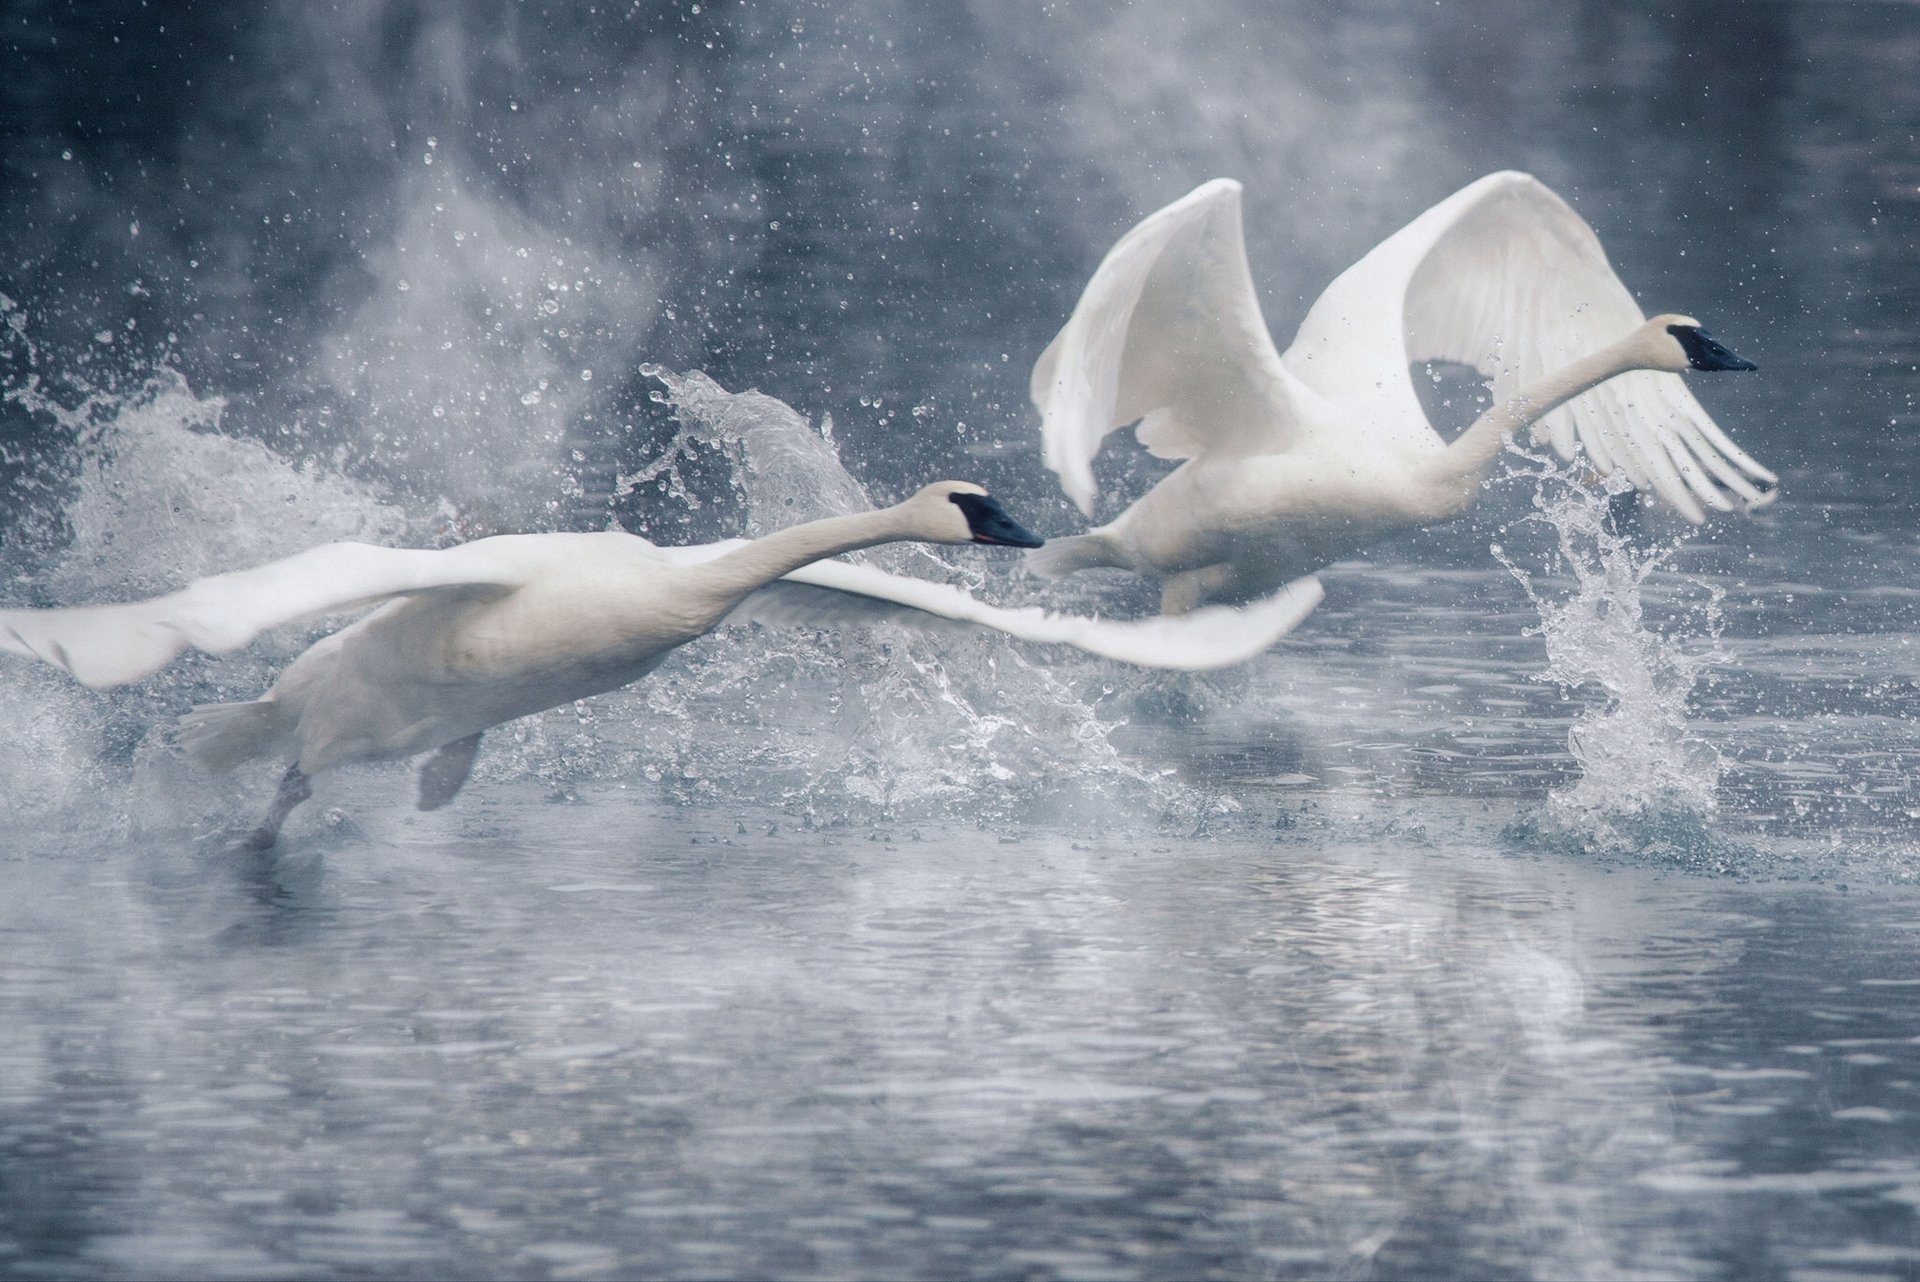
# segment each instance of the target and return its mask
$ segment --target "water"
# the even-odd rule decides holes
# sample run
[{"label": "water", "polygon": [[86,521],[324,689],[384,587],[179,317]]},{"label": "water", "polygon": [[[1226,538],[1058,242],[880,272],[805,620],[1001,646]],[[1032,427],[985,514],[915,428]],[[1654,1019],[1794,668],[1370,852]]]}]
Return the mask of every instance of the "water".
[{"label": "water", "polygon": [[[1535,514],[1526,520],[1552,531],[1551,565],[1572,580],[1571,591],[1537,590],[1532,572],[1515,562],[1498,542],[1488,549],[1513,575],[1541,620],[1536,631],[1545,643],[1549,664],[1538,677],[1568,692],[1590,687],[1602,692],[1602,702],[1581,711],[1568,733],[1568,747],[1578,764],[1578,779],[1552,797],[1557,814],[1572,830],[1590,826],[1609,832],[1612,818],[1622,812],[1707,813],[1715,808],[1722,773],[1718,753],[1691,729],[1689,704],[1708,665],[1730,657],[1713,647],[1720,634],[1724,589],[1696,578],[1666,573],[1680,544],[1647,537],[1632,518],[1644,502],[1618,472],[1593,485],[1581,464],[1513,448],[1533,465],[1512,469],[1533,481]],[[1698,601],[1663,627],[1648,620],[1649,595],[1674,584],[1693,589]]]},{"label": "water", "polygon": [[[1883,1276],[1912,1274],[1916,1036],[1912,598],[1834,599],[1861,569],[1913,563],[1910,532],[1790,502],[1669,549],[1664,570],[1628,550],[1638,631],[1587,634],[1590,656],[1670,661],[1691,680],[1680,738],[1710,746],[1721,775],[1705,809],[1673,796],[1659,756],[1582,769],[1577,728],[1618,711],[1616,699],[1555,660],[1540,632],[1577,618],[1582,586],[1552,549],[1605,526],[1550,484],[1500,534],[1539,602],[1492,555],[1444,572],[1393,555],[1335,569],[1326,608],[1274,655],[1237,673],[1170,679],[992,641],[737,632],[696,645],[647,685],[493,736],[474,787],[447,811],[417,814],[405,772],[366,768],[326,782],[275,858],[237,854],[227,837],[263,800],[265,776],[220,786],[189,774],[145,728],[202,691],[265,681],[274,654],[192,663],[118,696],[79,691],[36,668],[11,672],[4,900],[6,1049],[0,1055],[1,1270],[22,1276],[874,1276]],[[209,404],[167,385],[108,420],[72,508],[75,537],[47,580],[146,583],[206,541],[207,514],[114,540],[149,470],[185,484],[207,448],[246,480],[231,538],[269,538],[292,494],[308,528],[349,531],[399,519],[377,496],[206,432]],[[786,408],[683,380],[686,455],[734,454],[747,511],[760,499],[750,454],[809,470],[811,502],[844,481],[825,437]],[[979,570],[918,553],[919,572]],[[1715,599],[1717,639],[1694,605]]]},{"label": "water", "polygon": [[488,788],[445,824],[388,807],[271,872],[176,848],[128,863],[86,858],[10,865],[9,937],[36,941],[6,982],[10,1021],[40,1031],[7,1047],[9,1232],[21,1274],[808,1276],[885,1274],[1751,1276],[1865,1258],[1897,1276],[1912,1244],[1903,1227],[1920,1183],[1911,1141],[1915,973],[1890,964],[1914,929],[1911,897],[1752,887],[1489,850],[1479,805],[1424,804],[1418,832],[1311,810],[1285,831],[1248,823],[1206,838],[1072,839],[1055,829],[802,831],[748,804],[689,812],[606,785],[561,809],[510,782]]},{"label": "water", "polygon": [[[1021,381],[1101,251],[1134,217],[1219,172],[1247,181],[1249,241],[1269,318],[1283,331],[1332,273],[1431,199],[1496,166],[1528,167],[1577,201],[1647,305],[1697,313],[1763,370],[1700,392],[1735,438],[1785,476],[1779,503],[1693,532],[1625,502],[1582,498],[1522,455],[1470,517],[1329,569],[1326,604],[1269,656],[1226,674],[1163,676],[983,637],[739,630],[689,646],[643,685],[493,732],[455,805],[418,814],[405,770],[364,767],[325,780],[268,859],[232,849],[271,791],[273,767],[214,781],[189,771],[156,730],[194,700],[250,697],[314,634],[294,628],[226,659],[191,656],[129,690],[92,693],[25,663],[0,676],[0,1277],[1920,1277],[1920,860],[1920,603],[1913,489],[1920,8],[1894,3],[1284,8],[1210,0],[1170,13],[980,4],[921,17],[789,3],[539,16],[277,6],[21,19],[1,78],[0,599],[43,604],[132,597],[335,538],[429,545],[498,529],[629,527],[668,542],[724,537],[897,496],[937,474],[980,478],[1043,533],[1078,528],[1039,466]],[[1000,553],[897,548],[879,563],[1011,601],[1143,609],[1152,598],[1119,576],[1037,585]],[[1119,449],[1101,463],[1104,503],[1138,491],[1156,465]]]}]

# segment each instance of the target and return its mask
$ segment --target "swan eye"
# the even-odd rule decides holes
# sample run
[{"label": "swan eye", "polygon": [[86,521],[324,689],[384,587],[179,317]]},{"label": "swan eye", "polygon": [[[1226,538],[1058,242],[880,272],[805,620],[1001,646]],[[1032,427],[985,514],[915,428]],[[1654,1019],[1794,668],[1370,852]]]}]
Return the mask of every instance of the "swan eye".
[{"label": "swan eye", "polygon": [[1737,355],[1713,338],[1701,327],[1675,324],[1666,327],[1681,345],[1692,368],[1705,371],[1749,371],[1758,369],[1756,364]]},{"label": "swan eye", "polygon": [[956,493],[948,496],[965,517],[973,542],[1035,549],[1045,542],[1014,521],[994,499],[986,495],[967,493]]}]

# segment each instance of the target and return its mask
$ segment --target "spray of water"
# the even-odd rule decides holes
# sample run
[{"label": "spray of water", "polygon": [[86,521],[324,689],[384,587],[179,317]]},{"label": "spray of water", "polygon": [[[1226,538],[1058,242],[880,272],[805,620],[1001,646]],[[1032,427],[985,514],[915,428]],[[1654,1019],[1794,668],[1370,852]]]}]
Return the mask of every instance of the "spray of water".
[{"label": "spray of water", "polygon": [[[647,688],[650,741],[644,772],[697,795],[712,780],[754,775],[797,811],[829,818],[1024,814],[1037,807],[1141,799],[1162,813],[1205,804],[1170,776],[1145,772],[1126,762],[1108,740],[1117,725],[1078,694],[1084,661],[1069,655],[1029,656],[998,636],[884,628],[869,633],[735,632],[721,644],[690,647],[671,680]],[[620,484],[629,487],[666,478],[669,495],[684,489],[678,469],[704,451],[716,451],[728,461],[750,534],[872,507],[874,499],[840,462],[828,423],[817,430],[790,406],[755,391],[731,393],[698,370],[681,374],[648,366],[678,427],[660,454]],[[899,572],[991,590],[991,571],[977,556],[960,564],[923,545],[896,545],[855,555]]]},{"label": "spray of water", "polygon": [[[1622,819],[1658,815],[1704,817],[1714,809],[1721,768],[1720,756],[1689,724],[1688,701],[1705,668],[1723,658],[1717,644],[1722,624],[1719,588],[1669,572],[1673,545],[1645,546],[1617,527],[1615,501],[1632,490],[1618,472],[1592,485],[1584,468],[1520,449],[1526,470],[1536,482],[1532,513],[1522,520],[1549,532],[1542,570],[1528,569],[1501,543],[1492,548],[1537,609],[1549,664],[1538,677],[1572,692],[1597,691],[1601,697],[1583,708],[1568,735],[1569,748],[1581,768],[1578,780],[1552,797],[1552,817],[1564,826],[1607,832]],[[1649,619],[1649,597],[1663,597],[1665,620]]]},{"label": "spray of water", "polygon": [[[1077,693],[1111,685],[1084,681],[1082,657],[1023,653],[1001,637],[885,628],[868,634],[742,629],[687,648],[658,677],[621,692],[517,722],[490,736],[479,763],[482,779],[539,779],[559,798],[586,781],[650,780],[672,795],[709,804],[742,795],[783,803],[812,822],[845,822],[941,816],[1010,817],[1079,804],[1109,812],[1116,797],[1145,802],[1148,816],[1203,805],[1179,782],[1128,765],[1107,739],[1118,722]],[[166,367],[108,390],[53,376],[17,308],[4,316],[25,373],[3,389],[16,408],[57,425],[76,446],[51,488],[59,520],[8,547],[6,601],[50,605],[133,598],[174,590],[195,577],[262,563],[326,542],[348,539],[417,546],[438,541],[458,515],[447,505],[415,512],[377,488],[344,476],[340,458],[283,455],[223,429],[224,401],[201,395]],[[10,666],[4,702],[16,732],[0,747],[0,786],[27,831],[71,830],[81,815],[124,829],[130,822],[197,822],[204,811],[250,812],[265,784],[248,776],[220,786],[191,778],[167,747],[166,725],[193,702],[253,697],[327,625],[281,630],[223,659],[189,654],[146,681],[118,691],[84,691],[49,669]],[[872,496],[841,466],[831,435],[772,396],[729,392],[702,374],[653,371],[677,429],[663,451],[620,485],[667,482],[648,509],[739,507],[749,534],[872,506]],[[888,568],[980,588],[994,571],[985,561],[903,546],[867,554]]]},{"label": "spray of water", "polygon": [[[1,392],[11,411],[74,443],[60,467],[19,476],[11,488],[51,515],[10,526],[0,598],[11,604],[68,605],[146,597],[175,590],[196,577],[257,565],[333,540],[421,543],[440,512],[420,521],[315,455],[287,459],[256,441],[223,433],[224,400],[199,395],[177,371],[164,367],[107,378],[82,378],[34,343],[25,311],[0,299],[9,374]],[[0,717],[10,729],[0,740],[0,825],[18,819],[19,834],[79,838],[86,832],[123,831],[138,817],[148,827],[219,811],[230,797],[246,796],[249,777],[225,785],[174,769],[163,728],[194,702],[255,697],[322,628],[284,629],[229,657],[190,654],[133,687],[87,691],[49,667],[9,661],[0,691]]]}]

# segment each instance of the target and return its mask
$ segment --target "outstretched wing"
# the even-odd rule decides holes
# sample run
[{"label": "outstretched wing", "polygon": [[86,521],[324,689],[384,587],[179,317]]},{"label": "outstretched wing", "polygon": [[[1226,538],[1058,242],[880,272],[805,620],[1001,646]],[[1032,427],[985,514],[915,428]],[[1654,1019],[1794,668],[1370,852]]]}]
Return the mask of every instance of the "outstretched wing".
[{"label": "outstretched wing", "polygon": [[1035,364],[1029,392],[1042,418],[1044,460],[1082,511],[1090,515],[1096,488],[1090,465],[1106,433],[1144,417],[1137,436],[1157,457],[1186,458],[1204,448],[1261,452],[1284,450],[1295,413],[1288,374],[1282,367],[1255,297],[1245,254],[1240,213],[1240,183],[1217,178],[1143,220],[1116,243],[1091,278],[1068,321]]},{"label": "outstretched wing", "polygon": [[1200,671],[1226,667],[1263,652],[1290,631],[1319,604],[1324,591],[1313,575],[1296,580],[1265,599],[1241,607],[1209,606],[1187,614],[1122,621],[1050,613],[1037,607],[1003,608],[984,603],[961,589],[838,561],[821,561],[796,571],[752,594],[724,620],[831,628],[890,621],[913,627],[960,625],[989,628],[1024,641],[1071,646],[1095,655],[1147,667]]},{"label": "outstretched wing", "polygon": [[[1626,335],[1646,317],[1613,271],[1595,233],[1567,203],[1530,175],[1503,171],[1482,178],[1425,212],[1338,277],[1315,304],[1281,361],[1299,379],[1343,408],[1341,431],[1400,438],[1398,444],[1438,443],[1419,406],[1408,366],[1432,360],[1467,363],[1491,380],[1494,398],[1504,401],[1544,376]],[[1636,486],[1653,490],[1693,521],[1702,520],[1706,507],[1755,506],[1771,497],[1754,484],[1778,479],[1733,443],[1702,408],[1678,374],[1636,370],[1609,380],[1545,417],[1534,429],[1568,459],[1581,447],[1602,473],[1619,466]]]},{"label": "outstretched wing", "polygon": [[43,660],[65,670],[84,685],[97,688],[128,683],[150,675],[189,647],[220,655],[237,649],[267,630],[308,617],[358,609],[392,597],[434,590],[508,588],[523,581],[520,571],[491,553],[484,542],[443,550],[403,550],[353,543],[325,545],[260,567],[199,579],[180,591],[146,601],[57,609],[0,609],[0,650]]}]

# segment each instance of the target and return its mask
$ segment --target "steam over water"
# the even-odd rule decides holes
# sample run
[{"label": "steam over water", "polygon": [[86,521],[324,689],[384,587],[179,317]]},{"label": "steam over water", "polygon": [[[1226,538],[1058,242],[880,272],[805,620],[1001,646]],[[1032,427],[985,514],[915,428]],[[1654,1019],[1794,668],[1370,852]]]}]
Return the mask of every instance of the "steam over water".
[{"label": "steam over water", "polygon": [[[1242,178],[1257,288],[1282,342],[1327,279],[1424,206],[1491,168],[1533,170],[1589,217],[1646,310],[1687,310],[1762,369],[1696,386],[1711,413],[1784,481],[1772,507],[1696,529],[1523,450],[1468,517],[1328,569],[1326,603],[1268,656],[1223,674],[1163,675],[963,631],[730,629],[685,648],[643,684],[489,732],[470,787],[446,810],[420,814],[399,765],[328,776],[269,858],[238,852],[280,764],[210,779],[179,759],[167,728],[192,703],[254,697],[323,627],[285,629],[230,657],[189,655],[137,686],[97,693],[26,661],[0,667],[0,1277],[1920,1277],[1920,957],[1915,951],[1920,685],[1914,523],[1920,9],[1898,3],[1469,5],[853,6],[784,2],[665,6],[192,5],[8,14],[0,47],[0,604],[128,600],[337,539],[432,547],[503,530],[626,528],[665,544],[733,537],[891,501],[942,476],[979,480],[1041,534],[1083,528],[1040,464],[1024,378],[1102,252],[1131,221],[1213,175]],[[1134,614],[1154,595],[1119,573],[1041,585],[1007,551],[896,546],[866,557],[1004,603]],[[1163,467],[1117,437],[1099,463],[1104,519]],[[1439,381],[1435,415],[1464,422],[1474,393]]]}]

